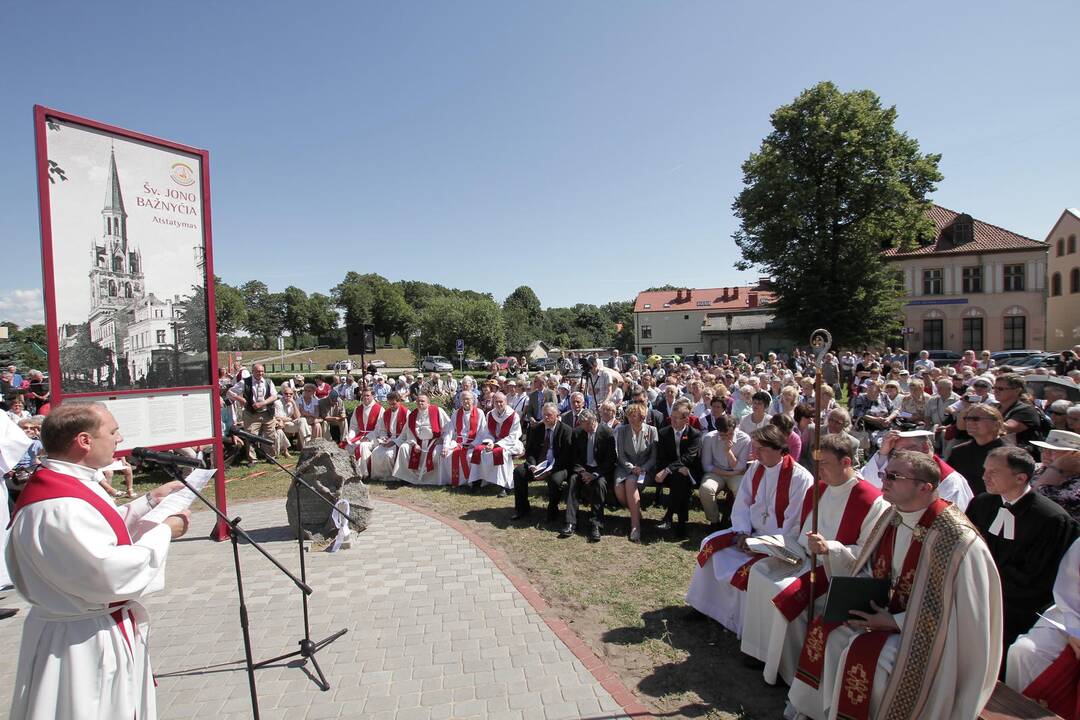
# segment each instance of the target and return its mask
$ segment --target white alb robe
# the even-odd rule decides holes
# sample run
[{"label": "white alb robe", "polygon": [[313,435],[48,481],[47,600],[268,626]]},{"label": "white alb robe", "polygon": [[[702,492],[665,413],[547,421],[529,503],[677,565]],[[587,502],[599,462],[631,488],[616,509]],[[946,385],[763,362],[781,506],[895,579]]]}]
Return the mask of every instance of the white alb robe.
[{"label": "white alb robe", "polygon": [[[520,416],[508,406],[502,415],[493,410],[488,416],[489,422],[485,423],[483,429],[478,438],[480,442],[491,440],[494,446],[502,447],[503,461],[501,465],[494,464],[494,451],[482,446],[479,465],[473,465],[473,471],[484,483],[497,485],[506,489],[513,489],[514,457],[524,453],[524,447],[521,441],[521,429]],[[497,433],[509,417],[513,418],[509,431],[504,438],[498,439],[491,432],[489,425],[493,422]]]},{"label": "white alb robe", "polygon": [[403,440],[407,425],[403,424],[400,433],[396,429],[397,410],[391,410],[387,407],[383,409],[374,437],[372,450],[369,457],[370,473],[369,477],[373,479],[389,478],[393,475],[399,450],[399,446]]},{"label": "white alb robe", "polygon": [[[346,442],[356,458],[360,477],[365,478],[369,476],[369,460],[376,443],[376,437],[382,417],[382,406],[374,402],[369,406],[360,405],[355,408],[349,423]],[[367,428],[372,412],[374,415],[375,429],[369,432],[363,437],[359,437]]]},{"label": "white alb robe", "polygon": [[[733,532],[750,536],[784,534],[788,545],[795,546],[800,526],[802,501],[813,480],[811,473],[797,463],[793,465],[787,505],[782,519],[775,518],[776,495],[782,462],[766,469],[753,502],[753,476],[761,461],[755,461],[749,465],[741,480],[732,511],[732,528],[707,536],[702,542],[702,548],[716,535]],[[732,546],[714,553],[704,565],[695,568],[686,598],[688,604],[738,635],[741,635],[746,593],[732,586],[730,582],[736,571],[753,557]]]},{"label": "white alb robe", "polygon": [[[938,497],[957,506],[961,511],[965,511],[968,505],[973,498],[973,493],[966,479],[958,472],[954,470],[942,478],[938,488]],[[862,477],[880,489],[882,485],[880,474],[887,462],[887,458],[882,458],[880,451],[874,454],[859,472]]]},{"label": "white alb robe", "polygon": [[[441,426],[439,435],[434,433],[427,412],[417,412],[416,431],[415,435],[407,422],[397,440],[399,447],[395,462],[393,476],[410,484],[441,485],[441,447],[446,433],[450,432],[448,416],[442,408],[437,408]],[[420,449],[420,461],[416,471],[409,468],[410,455],[414,446]],[[427,467],[428,449],[435,447],[433,454],[433,468],[429,471]]]},{"label": "white alb robe", "polygon": [[[117,509],[132,536],[132,545],[117,546],[116,535],[99,511],[80,498],[56,498],[29,504],[18,511],[5,554],[8,568],[19,593],[33,605],[24,623],[10,718],[14,720],[73,720],[87,718],[134,718],[152,720],[156,715],[155,694],[148,650],[149,619],[138,599],[164,587],[164,571],[172,530],[164,523],[141,527],[138,520],[151,508],[145,495]],[[98,484],[99,472],[83,466],[53,460],[44,462],[48,469],[76,478],[109,503],[114,502]],[[123,631],[111,615],[110,602],[127,601]]]},{"label": "white alb robe", "polygon": [[[807,614],[803,611],[790,623],[772,602],[774,597],[810,568],[806,534],[812,531],[813,515],[808,515],[801,528],[798,543],[804,554],[804,562],[796,567],[773,558],[764,559],[752,566],[748,588],[741,643],[741,651],[765,663],[763,673],[766,683],[775,684],[778,676],[791,685],[807,631]],[[838,486],[826,486],[819,499],[818,533],[827,539],[829,553],[818,557],[818,562],[831,576],[833,565],[845,569],[850,568],[863,544],[888,504],[881,496],[877,497],[862,520],[857,544],[847,547],[836,540],[851,491],[859,481],[858,475]],[[823,610],[825,599],[824,595],[814,604],[817,611]]]},{"label": "white alb robe", "polygon": [[1080,638],[1080,539],[1074,541],[1061,561],[1053,590],[1055,603],[1042,615],[1029,632],[1020,636],[1008,650],[1006,672],[1006,685],[1021,693],[1059,657],[1069,643],[1069,637]]},{"label": "white alb robe", "polygon": [[[486,413],[474,405],[478,418],[477,432],[470,443],[469,439],[470,421],[469,414],[459,408],[450,415],[448,423],[443,427],[443,444],[440,457],[437,458],[438,462],[439,485],[451,485],[453,476],[453,452],[459,448],[463,448],[465,464],[470,472],[467,479],[459,467],[459,486],[477,482],[480,478],[479,474],[475,472],[475,467],[470,462],[473,448],[480,443],[486,428]],[[460,434],[455,433],[456,423],[459,415],[463,416]]]},{"label": "white alb robe", "polygon": [[[1002,609],[1000,578],[989,550],[972,527],[973,539],[962,555],[951,590],[954,597],[952,610],[940,631],[946,632],[943,654],[933,671],[927,675],[926,697],[919,717],[940,720],[970,720],[977,717],[992,693],[1001,659]],[[820,687],[817,691],[796,677],[789,692],[789,702],[799,712],[815,720],[836,720],[842,677],[849,647],[859,633],[842,624],[828,635]],[[870,717],[877,716],[906,632],[913,635],[915,627],[905,627],[907,611],[892,616],[902,631],[889,636],[878,659],[871,692]],[[897,528],[891,568],[892,578],[901,577],[901,569],[913,536],[912,529],[925,511],[899,513],[903,522]],[[916,591],[924,591],[928,570],[925,547],[916,572],[912,600]],[[846,572],[837,567],[835,575],[871,575],[871,568],[870,562]]]}]

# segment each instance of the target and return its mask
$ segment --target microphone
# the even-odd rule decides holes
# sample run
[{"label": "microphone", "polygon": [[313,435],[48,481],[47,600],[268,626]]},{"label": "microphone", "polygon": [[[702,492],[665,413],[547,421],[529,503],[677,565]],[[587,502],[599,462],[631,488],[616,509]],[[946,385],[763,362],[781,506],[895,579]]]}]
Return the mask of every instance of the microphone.
[{"label": "microphone", "polygon": [[174,453],[166,452],[158,452],[150,450],[144,447],[136,447],[131,452],[132,456],[142,461],[152,462],[160,464],[173,465],[180,465],[188,467],[203,469],[204,465],[202,460],[197,458],[192,458]]},{"label": "microphone", "polygon": [[273,445],[275,440],[245,431],[237,427],[233,426],[228,433],[233,436],[249,442],[260,444]]}]

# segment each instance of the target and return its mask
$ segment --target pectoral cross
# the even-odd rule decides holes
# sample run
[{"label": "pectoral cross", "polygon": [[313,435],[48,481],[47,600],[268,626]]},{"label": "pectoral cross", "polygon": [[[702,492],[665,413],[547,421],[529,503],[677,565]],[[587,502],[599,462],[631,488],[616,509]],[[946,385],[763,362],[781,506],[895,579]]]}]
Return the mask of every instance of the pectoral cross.
[{"label": "pectoral cross", "polygon": [[763,521],[763,523],[767,524],[769,517],[769,512],[767,508],[766,508],[763,513],[762,517]]}]

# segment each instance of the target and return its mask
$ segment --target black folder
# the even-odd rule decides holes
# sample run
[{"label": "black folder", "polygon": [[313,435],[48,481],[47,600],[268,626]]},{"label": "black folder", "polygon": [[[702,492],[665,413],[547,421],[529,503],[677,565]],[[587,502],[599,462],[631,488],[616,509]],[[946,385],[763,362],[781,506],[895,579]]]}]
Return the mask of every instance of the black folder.
[{"label": "black folder", "polygon": [[867,577],[832,577],[830,581],[823,618],[824,622],[845,622],[860,617],[851,615],[852,609],[872,613],[871,601],[882,607],[887,607],[891,585],[890,580]]}]

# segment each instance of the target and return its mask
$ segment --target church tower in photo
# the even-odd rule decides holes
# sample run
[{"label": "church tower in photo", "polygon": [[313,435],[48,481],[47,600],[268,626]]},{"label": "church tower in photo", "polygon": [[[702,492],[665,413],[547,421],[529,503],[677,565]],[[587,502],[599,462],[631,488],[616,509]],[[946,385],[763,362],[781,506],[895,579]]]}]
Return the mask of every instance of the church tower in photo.
[{"label": "church tower in photo", "polygon": [[104,206],[101,212],[103,230],[100,241],[96,240],[91,243],[91,269],[89,274],[91,289],[91,309],[89,319],[90,339],[104,349],[111,351],[113,369],[126,367],[122,357],[125,352],[124,341],[127,335],[128,311],[144,297],[145,293],[141,252],[128,242],[127,216],[121,190],[114,150],[110,150],[109,171]]}]

